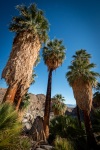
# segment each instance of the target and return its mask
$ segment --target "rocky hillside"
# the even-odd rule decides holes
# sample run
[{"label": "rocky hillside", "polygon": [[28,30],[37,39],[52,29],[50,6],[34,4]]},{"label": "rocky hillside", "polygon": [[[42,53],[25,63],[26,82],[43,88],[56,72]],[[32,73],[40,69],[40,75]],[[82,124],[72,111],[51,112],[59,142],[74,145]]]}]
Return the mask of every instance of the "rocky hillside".
[{"label": "rocky hillside", "polygon": [[[40,114],[40,112],[44,110],[45,96],[46,95],[40,94],[35,95],[33,94],[29,94],[30,96],[30,100],[29,101],[30,103],[26,111],[28,112],[26,113],[30,113],[34,116],[33,117]],[[6,89],[2,88],[0,88],[0,103],[1,103],[4,96],[6,92]]]},{"label": "rocky hillside", "polygon": [[35,94],[30,94],[30,98],[29,102],[30,102],[27,108],[27,110],[26,108],[24,114],[23,118],[23,122],[28,130],[29,129],[30,129],[33,122],[36,117],[39,116],[43,117],[44,113],[45,97],[46,99],[45,95],[41,94],[33,95]]},{"label": "rocky hillside", "polygon": [[[27,128],[31,128],[30,127],[29,123],[30,125],[38,115],[39,116],[43,117],[44,109],[45,99],[45,95],[41,94],[33,95],[35,94],[30,94],[30,97],[29,102],[30,102],[28,107],[27,108],[24,112],[21,112],[21,115],[23,115],[24,113],[23,124],[24,122],[27,127]],[[6,91],[6,89],[2,88],[0,88],[0,103],[1,103]]]},{"label": "rocky hillside", "polygon": [[[44,109],[46,96],[44,94],[40,94],[34,95],[36,94],[30,94],[29,104],[27,108],[23,113],[22,111],[20,115],[23,116],[23,122],[28,130],[31,126],[31,125],[36,117],[39,116],[43,117],[44,115]],[[6,91],[6,89],[2,88],[0,88],[0,103],[1,103]],[[68,113],[72,114],[72,110],[74,109],[69,108],[68,109],[66,105],[66,114],[70,114]],[[50,117],[52,118],[54,114],[53,114],[52,110],[51,113]]]}]

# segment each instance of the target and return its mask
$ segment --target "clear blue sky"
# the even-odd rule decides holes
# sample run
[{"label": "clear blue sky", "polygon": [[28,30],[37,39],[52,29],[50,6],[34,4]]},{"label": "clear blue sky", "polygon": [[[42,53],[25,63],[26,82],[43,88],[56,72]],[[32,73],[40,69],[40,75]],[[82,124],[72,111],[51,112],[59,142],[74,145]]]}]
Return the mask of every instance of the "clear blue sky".
[{"label": "clear blue sky", "polygon": [[[29,5],[31,3],[35,2],[40,9],[44,10],[46,16],[50,24],[50,31],[49,33],[50,39],[56,38],[64,40],[63,41],[63,43],[67,50],[66,53],[66,59],[61,67],[60,67],[53,73],[52,92],[52,97],[56,94],[62,94],[66,99],[66,103],[69,104],[75,104],[75,101],[73,96],[73,92],[67,81],[65,77],[65,75],[68,70],[68,66],[69,66],[72,59],[72,55],[74,55],[76,50],[84,49],[88,50],[86,51],[92,55],[91,63],[92,62],[98,65],[97,66],[94,70],[100,73],[100,40],[100,0],[10,0],[4,1],[2,0],[0,3],[0,75],[8,59],[10,52],[12,48],[12,44],[14,36],[14,34],[8,30],[8,26],[13,16],[18,15],[18,11],[15,8],[16,5],[21,4]],[[30,87],[29,92],[31,92],[35,94],[39,94],[41,93],[46,94],[47,83],[48,75],[47,68],[44,64],[44,63],[41,57],[41,61],[40,63],[35,69],[37,76],[35,84],[34,84]],[[4,87],[3,88],[7,87],[6,84],[3,79],[1,80],[0,81],[0,87]],[[42,51],[39,52],[42,53]]]}]

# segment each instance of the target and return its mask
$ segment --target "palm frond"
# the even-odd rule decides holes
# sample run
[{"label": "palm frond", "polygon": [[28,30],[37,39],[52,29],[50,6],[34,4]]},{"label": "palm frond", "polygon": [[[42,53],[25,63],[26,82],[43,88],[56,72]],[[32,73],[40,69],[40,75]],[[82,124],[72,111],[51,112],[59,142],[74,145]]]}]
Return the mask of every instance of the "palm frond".
[{"label": "palm frond", "polygon": [[[56,64],[56,66],[58,65],[57,64],[57,63],[61,65],[65,58],[66,53],[65,52],[65,48],[62,44],[62,40],[59,40],[55,39],[51,41],[48,41],[47,46],[46,45],[43,49],[43,54],[42,54],[44,61],[44,62],[46,65],[48,61],[50,65],[51,62],[52,65],[51,65],[53,69],[53,65],[54,64]],[[58,68],[56,67],[55,67],[54,68]]]},{"label": "palm frond", "polygon": [[91,55],[86,52],[86,50],[82,50],[82,49],[78,51],[76,51],[76,52],[74,56],[73,55],[74,60],[72,61],[70,66],[68,67],[69,71],[66,73],[66,77],[70,85],[72,85],[74,81],[80,78],[84,80],[85,81],[86,81],[90,82],[93,87],[96,86],[97,82],[96,78],[99,77],[100,77],[100,74],[96,72],[90,70],[92,69],[97,66],[93,63],[90,63],[89,58],[91,58]]},{"label": "palm frond", "polygon": [[37,8],[36,4],[34,4],[36,3],[32,4],[28,7],[27,7],[24,5],[17,5],[16,7],[20,14],[18,15],[20,16],[14,17],[13,16],[12,21],[9,26],[9,30],[14,32],[19,33],[22,31],[32,31],[30,32],[39,36],[41,42],[43,42],[47,40],[48,39],[48,35],[47,33],[49,29],[49,25],[47,20],[44,15],[43,11]]}]

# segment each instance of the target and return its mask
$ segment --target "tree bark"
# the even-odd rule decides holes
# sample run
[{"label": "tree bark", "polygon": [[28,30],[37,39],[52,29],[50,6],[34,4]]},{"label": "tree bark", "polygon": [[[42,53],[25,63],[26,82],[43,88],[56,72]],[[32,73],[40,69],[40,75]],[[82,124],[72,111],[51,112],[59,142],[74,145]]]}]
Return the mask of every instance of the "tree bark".
[{"label": "tree bark", "polygon": [[77,116],[80,129],[81,128],[82,128],[81,124],[80,115],[80,110],[78,106],[79,105],[76,106],[77,112]]},{"label": "tree bark", "polygon": [[43,122],[43,118],[39,116],[37,116],[32,124],[32,126],[29,132],[29,133],[32,137],[33,141],[41,142],[44,141],[46,142],[46,139],[44,131]]},{"label": "tree bark", "polygon": [[83,113],[84,111],[84,119],[86,131],[87,137],[87,143],[88,149],[92,150],[90,149],[92,148],[93,150],[97,150],[97,145],[96,140],[93,133],[92,128],[92,126],[89,113],[88,112],[84,110]]},{"label": "tree bark", "polygon": [[14,101],[16,108],[17,112],[19,109],[22,98],[21,93],[21,87],[19,83],[19,86],[16,92],[15,98]]},{"label": "tree bark", "polygon": [[44,130],[46,138],[47,140],[49,136],[49,123],[50,113],[51,99],[51,91],[52,77],[52,71],[54,70],[50,69],[48,77],[48,83],[47,88],[46,99],[45,104],[44,117]]},{"label": "tree bark", "polygon": [[19,97],[18,101],[16,105],[16,110],[18,111],[20,106],[21,100],[22,102],[22,97]]},{"label": "tree bark", "polygon": [[15,95],[17,91],[17,87],[19,86],[15,85],[13,86],[9,86],[3,99],[3,102],[7,102],[5,101],[13,103],[14,101]]}]

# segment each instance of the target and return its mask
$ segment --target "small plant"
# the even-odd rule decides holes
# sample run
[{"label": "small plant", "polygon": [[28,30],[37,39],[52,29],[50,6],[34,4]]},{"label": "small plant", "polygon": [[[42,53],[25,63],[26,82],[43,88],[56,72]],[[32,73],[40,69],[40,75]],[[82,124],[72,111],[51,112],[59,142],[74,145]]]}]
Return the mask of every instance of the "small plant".
[{"label": "small plant", "polygon": [[93,130],[96,136],[97,141],[100,142],[100,107],[99,109],[95,109],[91,114],[91,117]]},{"label": "small plant", "polygon": [[78,124],[78,120],[75,118],[70,117],[72,116],[64,116],[60,115],[62,116],[58,116],[52,119],[50,123],[50,142],[52,143],[55,139],[57,135],[61,137],[62,138],[66,138],[74,143],[74,145],[73,145],[75,149],[76,150],[85,150],[86,148],[86,137],[83,124],[82,125],[82,129],[80,128]]},{"label": "small plant", "polygon": [[71,139],[73,139],[77,137],[77,138],[83,135],[84,135],[84,130],[79,128],[77,119],[75,118],[70,117],[72,116],[59,116],[55,117],[55,118],[51,120],[50,125],[50,133],[56,135],[58,135],[63,138],[67,137]]},{"label": "small plant", "polygon": [[58,136],[57,136],[54,142],[54,144],[55,150],[74,150],[73,144],[68,140],[64,138],[62,138]]},{"label": "small plant", "polygon": [[19,120],[18,117],[18,115],[13,106],[14,105],[12,105],[8,103],[5,103],[0,106],[0,150],[29,150],[31,145],[30,142],[29,138],[28,137],[22,138],[21,133],[22,129],[22,125]]},{"label": "small plant", "polygon": [[63,102],[65,101],[64,97],[60,94],[56,94],[52,99],[52,109],[55,115],[63,115],[65,110],[65,104]]},{"label": "small plant", "polygon": [[26,93],[24,96],[20,105],[20,109],[23,109],[27,108],[28,104],[29,106],[30,100],[29,102],[30,97],[29,93]]}]

